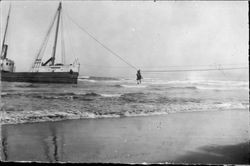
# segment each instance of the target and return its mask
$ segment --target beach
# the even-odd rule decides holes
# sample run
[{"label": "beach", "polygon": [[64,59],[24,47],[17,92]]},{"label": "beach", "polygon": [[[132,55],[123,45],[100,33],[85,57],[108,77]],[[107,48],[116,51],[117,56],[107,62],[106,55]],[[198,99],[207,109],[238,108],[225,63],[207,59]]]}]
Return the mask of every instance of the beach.
[{"label": "beach", "polygon": [[98,162],[105,163],[189,163],[234,164],[249,164],[249,114],[248,110],[228,110],[226,111],[211,111],[174,113],[165,115],[139,116],[133,117],[90,119],[70,120],[66,120],[55,122],[44,122],[17,124],[10,124],[2,125],[2,161],[28,161],[51,162],[75,162],[94,163]]}]

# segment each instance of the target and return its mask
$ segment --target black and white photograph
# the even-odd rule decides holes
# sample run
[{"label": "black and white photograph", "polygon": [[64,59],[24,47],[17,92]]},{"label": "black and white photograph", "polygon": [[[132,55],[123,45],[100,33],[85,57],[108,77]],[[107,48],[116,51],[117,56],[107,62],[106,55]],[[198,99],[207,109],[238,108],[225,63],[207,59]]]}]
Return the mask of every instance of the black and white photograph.
[{"label": "black and white photograph", "polygon": [[0,64],[1,74],[0,89],[1,93],[0,104],[0,158],[2,163],[15,162],[61,163],[99,163],[132,164],[250,164],[249,65],[249,16],[248,1],[166,1],[150,0],[146,1],[84,0],[33,0],[1,0],[0,5]]}]

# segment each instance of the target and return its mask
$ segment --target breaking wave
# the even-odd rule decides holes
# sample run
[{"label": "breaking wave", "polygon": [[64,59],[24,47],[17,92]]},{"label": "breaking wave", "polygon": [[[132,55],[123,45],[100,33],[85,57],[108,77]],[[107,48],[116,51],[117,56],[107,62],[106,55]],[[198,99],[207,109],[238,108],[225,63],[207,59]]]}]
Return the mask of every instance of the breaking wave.
[{"label": "breaking wave", "polygon": [[120,97],[122,95],[120,94],[101,94],[102,97]]},{"label": "breaking wave", "polygon": [[168,89],[172,90],[170,89],[175,90],[179,90],[177,89],[184,90],[185,89],[190,90],[194,90],[199,89],[195,86],[189,86],[183,87],[179,86],[181,87],[174,86],[173,87],[169,87],[165,88]]},{"label": "breaking wave", "polygon": [[139,116],[165,115],[172,113],[185,112],[195,112],[208,111],[208,109],[206,108],[210,108],[209,112],[210,111],[219,111],[235,109],[244,109],[249,108],[249,103],[221,103],[217,102],[219,103],[214,103],[210,106],[205,107],[203,106],[198,107],[193,105],[185,105],[177,107],[177,110],[174,105],[170,105],[164,108],[163,107],[159,108],[149,107],[135,107],[134,109],[114,111],[92,111],[80,110],[74,109],[65,111],[55,110],[41,110],[29,111],[23,110],[19,108],[7,107],[2,107],[2,116],[5,118],[2,118],[2,123],[10,124],[32,122],[56,121],[62,120],[75,119],[87,119],[110,118],[130,117]]},{"label": "breaking wave", "polygon": [[235,90],[249,90],[249,88],[247,87],[242,87],[228,86],[204,86],[200,85],[202,86],[197,86],[197,89],[202,90],[213,90],[220,91]]},{"label": "breaking wave", "polygon": [[45,110],[46,111],[34,111],[36,112],[30,111],[21,111],[14,114],[16,115],[5,114],[3,120],[2,118],[2,123],[5,124],[9,124],[37,122],[54,121],[64,120],[75,119],[89,119],[108,118],[115,118],[126,117],[141,116],[158,115],[169,114],[166,112],[149,112],[151,113],[143,112],[139,113],[126,111],[121,113],[122,112],[110,113],[102,113],[82,112],[77,111],[75,112],[59,112],[61,111],[53,112],[49,111]]},{"label": "breaking wave", "polygon": [[109,77],[102,77],[88,76],[80,76],[79,75],[78,80],[91,80],[100,81],[115,80],[121,80],[119,78]]},{"label": "breaking wave", "polygon": [[164,86],[164,85],[172,87],[172,86],[174,87],[177,85],[181,87],[187,85],[188,85],[191,87],[195,87],[198,89],[215,89],[218,87],[220,88],[217,88],[221,90],[234,89],[249,89],[249,82],[247,81],[229,81],[211,80],[176,80],[172,81],[156,79],[147,79],[143,81],[144,84],[151,85],[157,85]]},{"label": "breaking wave", "polygon": [[122,86],[121,84],[121,87],[128,88],[146,88],[148,86],[144,85],[127,85],[123,84]]},{"label": "breaking wave", "polygon": [[39,92],[34,93],[30,93],[26,92],[22,93],[8,93],[5,92],[1,93],[1,95],[3,98],[6,97],[15,97],[22,96],[30,98],[47,99],[87,99],[101,97],[120,97],[120,94],[100,94],[92,92],[86,93],[80,94],[82,93],[74,93],[70,92],[66,93],[37,93]]},{"label": "breaking wave", "polygon": [[249,109],[249,103],[234,102],[233,103],[225,102],[224,103],[216,102],[215,105],[215,107],[222,109]]},{"label": "breaking wave", "polygon": [[78,81],[86,82],[90,82],[93,83],[98,82],[96,80],[86,79],[78,79]]}]

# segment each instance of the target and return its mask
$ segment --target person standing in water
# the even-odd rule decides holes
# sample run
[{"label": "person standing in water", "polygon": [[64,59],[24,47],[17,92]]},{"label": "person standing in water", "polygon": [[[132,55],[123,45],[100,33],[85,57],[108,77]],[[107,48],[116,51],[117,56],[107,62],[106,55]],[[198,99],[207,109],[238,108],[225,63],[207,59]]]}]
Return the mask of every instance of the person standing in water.
[{"label": "person standing in water", "polygon": [[141,84],[141,80],[142,78],[140,70],[138,70],[136,75],[137,77],[137,84]]}]

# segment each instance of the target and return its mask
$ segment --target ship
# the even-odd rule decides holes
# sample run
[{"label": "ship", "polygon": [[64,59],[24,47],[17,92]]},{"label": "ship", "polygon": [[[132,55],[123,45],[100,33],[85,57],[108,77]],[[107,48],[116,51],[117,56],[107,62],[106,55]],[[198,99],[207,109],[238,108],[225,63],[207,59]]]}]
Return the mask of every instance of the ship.
[{"label": "ship", "polygon": [[[65,62],[59,63],[55,63],[57,47],[58,33],[60,24],[62,8],[62,3],[60,2],[52,21],[51,25],[50,25],[45,37],[33,63],[30,72],[15,72],[15,62],[7,57],[8,49],[8,44],[6,44],[6,38],[11,10],[11,5],[8,12],[8,14],[4,34],[3,38],[0,61],[1,68],[1,81],[12,82],[19,82],[42,83],[62,83],[77,84],[78,77],[80,68],[80,64],[77,58],[72,64],[65,64]],[[54,39],[53,44],[52,54],[48,60],[44,61],[43,54],[50,35],[51,35],[53,26],[55,26],[55,35]]]}]

